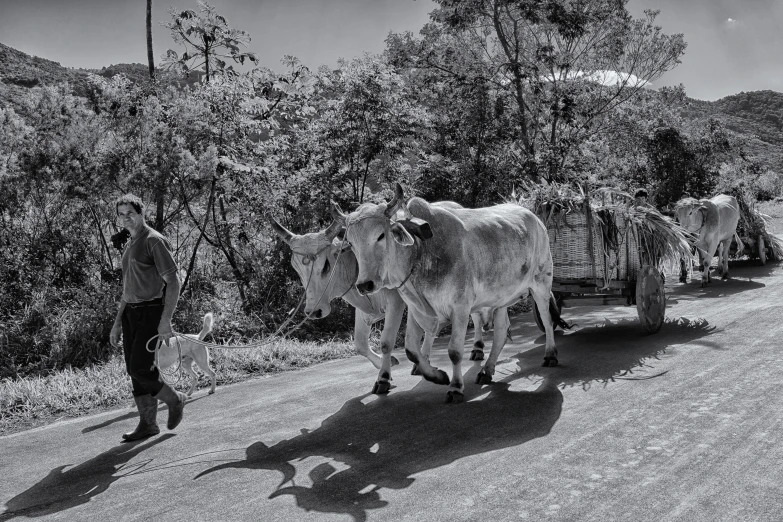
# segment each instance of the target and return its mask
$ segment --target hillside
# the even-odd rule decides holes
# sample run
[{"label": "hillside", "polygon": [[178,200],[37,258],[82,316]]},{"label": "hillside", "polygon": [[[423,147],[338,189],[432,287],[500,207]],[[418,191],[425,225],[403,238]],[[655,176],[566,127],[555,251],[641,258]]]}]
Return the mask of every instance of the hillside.
[{"label": "hillside", "polygon": [[[0,107],[5,102],[13,103],[15,96],[21,93],[23,89],[46,85],[52,85],[67,82],[71,85],[74,94],[78,96],[86,96],[87,90],[87,73],[92,73],[109,78],[117,74],[123,74],[133,81],[146,81],[148,77],[148,66],[140,63],[110,65],[99,70],[77,69],[64,67],[57,62],[38,57],[32,56],[0,43]],[[169,72],[157,69],[156,73],[164,84],[192,84],[198,82],[198,75],[193,75],[186,81],[182,81]]]},{"label": "hillside", "polygon": [[[711,118],[717,119],[735,137],[737,142],[742,142],[745,156],[779,173],[783,173],[783,93],[767,90],[763,91],[743,92],[713,102],[693,99],[688,99],[682,110],[682,117],[700,125]],[[63,67],[59,63],[42,58],[31,56],[0,43],[0,107],[7,104],[15,105],[14,101],[26,89],[41,85],[50,85],[65,82],[71,83],[74,94],[84,96],[87,91],[86,74],[94,73],[108,78],[120,73],[135,81],[146,81],[148,74],[147,65],[139,63],[110,65],[99,70],[76,69]],[[195,73],[185,81],[168,72],[157,70],[157,76],[166,84],[181,85],[186,84],[191,85],[199,81],[199,76]]]},{"label": "hillside", "polygon": [[733,135],[744,143],[743,149],[745,156],[783,175],[783,93],[767,90],[762,91],[742,92],[738,94],[725,97],[713,102],[690,99],[682,112],[683,118],[703,122],[710,118],[715,118]]}]

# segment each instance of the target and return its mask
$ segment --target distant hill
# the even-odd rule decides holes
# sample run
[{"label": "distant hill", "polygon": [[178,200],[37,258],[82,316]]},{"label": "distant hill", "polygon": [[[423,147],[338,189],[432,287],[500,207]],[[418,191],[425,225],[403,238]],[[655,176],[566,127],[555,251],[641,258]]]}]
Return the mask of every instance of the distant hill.
[{"label": "distant hill", "polygon": [[8,85],[27,88],[43,85],[49,85],[66,82],[70,82],[76,94],[82,95],[86,94],[86,71],[79,69],[74,69],[63,67],[57,62],[34,56],[29,55],[0,43],[0,81]]},{"label": "distant hill", "polygon": [[731,133],[745,142],[744,150],[746,157],[783,175],[783,93],[769,90],[743,92],[711,102],[700,100],[689,99],[682,117],[697,121],[705,121],[710,118],[715,118]]},{"label": "distant hill", "polygon": [[[80,96],[86,96],[88,86],[87,81],[88,72],[109,78],[117,74],[123,74],[135,82],[147,81],[148,75],[148,65],[139,63],[110,65],[99,70],[95,70],[64,67],[57,62],[38,57],[32,56],[0,43],[0,106],[4,100],[9,101],[15,93],[19,93],[21,89],[44,85],[52,85],[67,82],[71,85],[74,94]],[[199,74],[192,74],[188,79],[184,81],[167,71],[156,69],[156,74],[164,83],[177,85],[186,84],[191,85],[199,81]]]}]

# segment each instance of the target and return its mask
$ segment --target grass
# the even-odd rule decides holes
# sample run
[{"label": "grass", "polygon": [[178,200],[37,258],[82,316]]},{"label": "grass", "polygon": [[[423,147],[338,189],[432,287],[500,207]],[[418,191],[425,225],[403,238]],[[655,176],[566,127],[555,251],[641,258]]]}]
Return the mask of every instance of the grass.
[{"label": "grass", "polygon": [[[69,417],[76,417],[132,404],[130,381],[126,373],[124,362],[120,356],[115,356],[109,362],[82,369],[60,371],[50,376],[0,380],[0,435],[6,435]],[[328,360],[345,358],[356,354],[353,343],[348,341],[306,342],[291,340],[282,340],[253,350],[243,350],[214,348],[210,350],[212,366],[216,373],[218,386],[244,381],[257,376],[302,368]],[[183,378],[173,386],[182,391],[188,388],[187,379]],[[201,373],[198,389],[209,387],[209,380]],[[166,380],[177,380],[173,377]]]}]

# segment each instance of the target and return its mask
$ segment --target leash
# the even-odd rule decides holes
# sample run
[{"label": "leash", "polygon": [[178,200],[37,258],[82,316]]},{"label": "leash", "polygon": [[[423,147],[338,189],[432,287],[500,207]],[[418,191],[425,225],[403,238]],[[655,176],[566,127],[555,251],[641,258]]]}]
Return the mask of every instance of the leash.
[{"label": "leash", "polygon": [[[308,314],[299,322],[281,335],[284,329],[290,324],[302,305],[311,282],[315,266],[314,262],[318,255],[332,245],[330,243],[312,254],[307,254],[291,250],[293,255],[299,255],[308,260],[306,264],[310,264],[310,270],[305,288],[296,306],[283,323],[278,327],[276,331],[260,341],[254,343],[238,345],[225,345],[207,342],[187,337],[182,333],[173,331],[173,337],[178,338],[177,347],[178,351],[177,366],[171,371],[167,372],[159,366],[159,352],[162,345],[159,333],[149,339],[145,345],[145,349],[151,353],[155,352],[155,359],[154,364],[158,369],[164,382],[169,385],[178,383],[182,378],[181,370],[182,362],[181,339],[186,339],[190,342],[210,348],[231,349],[256,349],[285,339],[301,327],[304,323],[312,318],[312,312]],[[320,303],[331,285],[344,249],[340,249],[330,272],[329,278],[315,305]],[[167,382],[166,377],[172,378],[176,373],[177,379],[172,382]],[[155,346],[151,349],[150,344],[153,340],[157,340]],[[347,294],[351,287],[346,290],[341,297]]]}]

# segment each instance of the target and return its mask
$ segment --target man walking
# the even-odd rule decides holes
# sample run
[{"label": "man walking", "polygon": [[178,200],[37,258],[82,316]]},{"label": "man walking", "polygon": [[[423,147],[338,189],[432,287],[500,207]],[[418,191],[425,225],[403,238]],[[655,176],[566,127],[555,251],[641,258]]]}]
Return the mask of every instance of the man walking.
[{"label": "man walking", "polygon": [[123,227],[131,234],[122,257],[123,291],[118,312],[110,336],[111,346],[118,347],[121,332],[126,368],[131,379],[134,399],[140,414],[139,423],[135,430],[122,436],[125,441],[132,441],[158,434],[160,430],[156,421],[158,400],[167,404],[169,412],[167,426],[170,430],[175,428],[182,419],[186,396],[162,382],[158,368],[154,366],[155,354],[147,350],[147,342],[157,334],[157,339],[149,342],[150,349],[155,348],[157,342],[167,342],[173,335],[171,320],[178,301],[180,286],[177,274],[177,266],[171,253],[171,248],[166,238],[146,224],[144,217],[144,205],[140,198],[128,193],[115,201],[116,211]]}]

